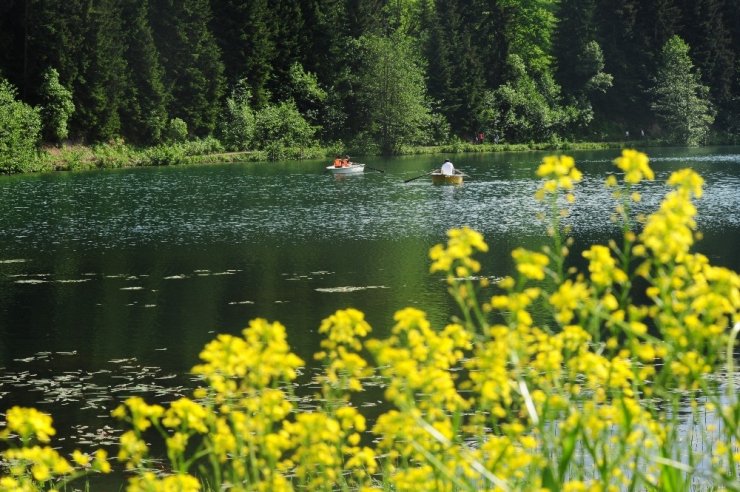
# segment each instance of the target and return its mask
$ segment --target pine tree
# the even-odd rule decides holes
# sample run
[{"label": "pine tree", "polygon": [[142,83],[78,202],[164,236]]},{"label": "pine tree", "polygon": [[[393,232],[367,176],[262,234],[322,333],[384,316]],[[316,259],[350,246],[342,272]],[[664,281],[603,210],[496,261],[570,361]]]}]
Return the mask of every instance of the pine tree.
[{"label": "pine tree", "polygon": [[480,45],[475,35],[477,30],[474,26],[481,18],[480,6],[476,6],[476,2],[468,0],[436,0],[425,52],[428,61],[427,70],[429,93],[432,99],[437,102],[439,112],[446,117],[452,126],[453,132],[468,137],[479,130],[479,122],[475,119],[480,111],[486,87],[483,63],[488,48]]},{"label": "pine tree", "polygon": [[77,88],[81,82],[91,50],[87,37],[87,18],[88,6],[87,2],[71,2],[64,0],[27,0],[22,18],[25,25],[24,30],[25,42],[17,48],[23,57],[23,80],[21,93],[27,101],[35,104],[40,102],[39,89],[42,83],[42,76],[47,68],[53,68],[58,71],[61,84],[72,90],[77,99]]},{"label": "pine tree", "polygon": [[165,86],[163,82],[164,72],[159,61],[159,55],[155,45],[151,27],[149,21],[149,2],[145,0],[123,0],[122,16],[127,26],[125,34],[125,56],[127,63],[127,82],[124,96],[125,102],[121,108],[122,130],[125,137],[133,142],[150,144],[159,142],[167,122]]},{"label": "pine tree", "polygon": [[172,118],[177,117],[186,122],[190,132],[199,136],[207,136],[214,130],[218,114],[221,108],[221,97],[224,90],[223,65],[220,52],[209,26],[211,11],[207,0],[153,0],[151,4],[151,22],[155,41],[165,72],[165,92],[171,96],[168,101],[168,115]]},{"label": "pine tree", "polygon": [[565,94],[576,94],[581,91],[588,79],[584,78],[583,71],[579,69],[579,61],[588,43],[596,38],[594,19],[594,14],[596,6],[596,0],[563,0],[559,6],[557,28],[553,39],[555,57],[557,61],[556,78],[560,84]]},{"label": "pine tree", "polygon": [[724,15],[724,2],[720,0],[694,0],[684,4],[684,27],[681,31],[682,37],[691,48],[691,54],[701,72],[704,82],[708,84],[711,89],[712,98],[718,107],[722,107],[729,101],[731,97],[736,58],[737,54],[731,48],[732,39]]},{"label": "pine tree", "polygon": [[654,69],[654,53],[658,47],[647,48],[639,41],[640,35],[638,23],[640,1],[636,0],[598,0],[595,18],[597,22],[597,41],[603,52],[605,64],[604,71],[614,76],[614,83],[607,97],[594,99],[594,104],[597,114],[609,119],[611,123],[619,126],[621,132],[637,127],[644,127],[648,125],[649,116],[644,109],[649,106],[649,97],[648,90],[651,85],[651,76]]},{"label": "pine tree", "polygon": [[267,0],[254,0],[247,2],[236,0],[224,0],[214,3],[214,14],[218,20],[213,30],[223,58],[227,85],[233,86],[243,78],[247,80],[251,89],[253,107],[260,108],[267,104],[269,97],[267,85],[272,75],[272,62],[274,51],[272,16]]},{"label": "pine tree", "polygon": [[[308,38],[302,12],[299,4],[293,0],[279,0],[271,2],[273,17],[270,24],[274,26],[274,53],[272,59],[272,74],[267,86],[274,100],[279,101],[287,100],[289,91],[291,76],[291,68],[297,63],[301,63],[304,57]],[[290,22],[285,22],[285,19],[290,19]]]},{"label": "pine tree", "polygon": [[127,81],[126,76],[127,66],[123,53],[124,39],[120,4],[120,0],[101,0],[97,1],[87,0],[84,22],[86,46],[80,57],[81,67],[80,75],[73,89],[75,96],[75,105],[77,109],[73,117],[73,126],[91,141],[106,141],[119,136],[121,129],[120,111],[123,104]]},{"label": "pine tree", "polygon": [[0,3],[0,77],[3,76],[15,86],[24,89],[24,59],[26,32],[29,25],[25,15],[28,2],[20,0],[6,0]]},{"label": "pine tree", "polygon": [[713,109],[708,97],[708,87],[702,85],[699,74],[695,68],[689,55],[689,47],[679,36],[674,36],[663,46],[655,84],[652,90],[654,97],[652,107],[664,132],[671,142],[686,145],[697,145],[703,142],[710,126],[714,120]]}]

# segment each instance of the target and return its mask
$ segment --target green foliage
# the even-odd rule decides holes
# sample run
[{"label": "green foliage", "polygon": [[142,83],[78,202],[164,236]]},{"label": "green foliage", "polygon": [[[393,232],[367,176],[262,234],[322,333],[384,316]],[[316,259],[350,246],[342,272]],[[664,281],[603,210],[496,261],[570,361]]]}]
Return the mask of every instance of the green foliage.
[{"label": "green foliage", "polygon": [[365,51],[364,71],[360,76],[359,99],[367,118],[367,130],[375,139],[384,153],[394,153],[403,145],[416,143],[422,140],[422,130],[429,122],[430,118],[422,69],[415,57],[408,38],[397,33],[389,37],[369,36],[360,39]]},{"label": "green foliage", "polygon": [[584,91],[588,93],[595,92],[605,93],[613,84],[613,79],[612,75],[603,72],[605,64],[603,52],[597,41],[590,41],[585,44],[583,53],[580,57],[577,72],[584,81],[583,85]]},{"label": "green foliage", "polygon": [[431,112],[427,125],[423,129],[421,143],[428,145],[438,145],[447,143],[449,141],[451,133],[451,125],[445,116],[438,112]]},{"label": "green foliage", "polygon": [[241,79],[236,85],[232,91],[231,96],[227,98],[225,108],[219,122],[219,133],[220,137],[227,149],[234,151],[246,150],[250,149],[254,138],[255,128],[255,114],[250,104],[251,96],[251,92],[247,79]]},{"label": "green foliage", "polygon": [[165,134],[165,140],[168,142],[183,142],[187,140],[188,134],[188,127],[186,122],[179,118],[172,118],[169,122]]},{"label": "green foliage", "polygon": [[[294,102],[290,101],[267,106],[256,113],[255,118],[254,144],[257,149],[264,149],[280,147],[290,147],[313,146],[316,128],[308,123],[298,111]],[[278,155],[275,150],[272,155]]]},{"label": "green foliage", "polygon": [[23,171],[32,166],[37,157],[37,150],[41,129],[41,118],[38,110],[16,99],[17,91],[9,82],[0,77],[0,173],[13,173]]},{"label": "green foliage", "polygon": [[145,153],[145,158],[142,162],[142,165],[161,166],[178,165],[186,162],[186,156],[182,145],[176,144],[163,144],[148,149]]},{"label": "green foliage", "polygon": [[[626,129],[636,134],[655,125],[654,114],[645,110],[655,98],[653,88],[663,45],[675,34],[691,45],[691,56],[710,92],[706,97],[718,111],[711,133],[726,143],[738,140],[740,81],[737,75],[740,41],[738,0],[663,0],[655,2],[632,0],[273,0],[94,0],[5,0],[0,7],[0,70],[28,105],[46,107],[44,138],[54,143],[66,138],[93,143],[121,138],[141,146],[162,142],[168,122],[175,117],[187,122],[190,136],[218,135],[232,150],[252,147],[248,112],[225,89],[246,78],[249,89],[248,107],[255,111],[291,100],[322,141],[367,142],[369,136],[389,153],[417,143],[441,143],[449,133],[467,141],[480,130],[489,135],[508,111],[511,115],[507,138],[520,139],[623,135]],[[435,113],[434,122],[394,125],[391,106],[378,113],[381,103],[367,98],[372,93],[390,95],[392,86],[401,94],[417,95],[399,100],[402,106],[419,99]],[[58,70],[58,83],[71,91],[74,108],[65,134],[61,106],[53,110],[42,74],[49,66]],[[390,58],[398,68],[410,62],[408,75],[393,74],[385,89],[377,79],[382,57],[369,55],[374,49],[368,39],[393,39]],[[512,57],[517,57],[535,86],[527,88],[518,71],[509,69]],[[409,120],[421,115],[415,102]],[[491,106],[491,93],[499,95],[499,103]],[[424,75],[418,83],[418,68]]]},{"label": "green foliage", "polygon": [[75,109],[73,101],[72,93],[60,83],[58,71],[53,68],[48,68],[44,74],[43,79],[43,83],[40,91],[42,99],[41,115],[42,119],[44,136],[48,141],[57,142],[61,142],[69,136],[68,121]]},{"label": "green foliage", "polygon": [[509,55],[517,55],[528,69],[536,73],[549,73],[552,62],[551,46],[552,42],[552,37],[556,22],[555,11],[557,0],[499,0],[498,4],[503,11],[503,16],[506,23],[505,35],[509,46]]},{"label": "green foliage", "polygon": [[652,107],[668,139],[673,143],[689,145],[697,145],[703,142],[714,119],[714,110],[709,100],[708,87],[702,85],[700,75],[694,67],[689,54],[689,47],[679,36],[673,36],[664,46],[652,93],[654,97]]},{"label": "green foliage", "polygon": [[329,94],[321,87],[315,74],[305,71],[303,67],[300,63],[294,63],[291,67],[289,72],[290,82],[290,88],[289,97],[294,100],[298,109],[305,118],[313,124],[317,124],[321,122],[321,115],[326,113],[326,102]]},{"label": "green foliage", "polygon": [[102,168],[120,168],[129,167],[132,162],[136,162],[136,152],[131,147],[124,144],[123,139],[115,139],[108,142],[94,146],[92,149],[96,166]]},{"label": "green foliage", "polygon": [[561,105],[559,98],[559,86],[546,74],[540,75],[536,78],[528,72],[524,63],[517,55],[511,55],[509,61],[509,69],[511,73],[511,80],[494,91],[487,94],[484,106],[485,110],[479,117],[489,136],[499,135],[507,141],[515,142],[528,141],[548,141],[577,118],[578,112],[574,107]]}]

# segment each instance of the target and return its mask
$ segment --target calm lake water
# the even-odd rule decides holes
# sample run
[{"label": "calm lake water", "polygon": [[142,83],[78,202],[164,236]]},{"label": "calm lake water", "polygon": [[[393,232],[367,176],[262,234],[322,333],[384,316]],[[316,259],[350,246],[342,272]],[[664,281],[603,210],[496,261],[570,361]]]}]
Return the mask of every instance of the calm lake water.
[{"label": "calm lake water", "polygon": [[[439,165],[444,156],[358,159],[386,173],[369,170],[363,175],[339,179],[323,172],[326,161],[216,165],[0,177],[0,412],[15,404],[36,406],[53,414],[62,438],[77,444],[114,442],[116,432],[109,411],[131,393],[162,400],[189,393],[187,370],[196,363],[199,351],[217,333],[238,333],[251,319],[262,317],[284,323],[293,349],[307,361],[318,347],[317,329],[321,320],[336,310],[351,306],[363,310],[378,336],[388,333],[394,312],[409,305],[425,309],[434,325],[442,327],[454,311],[441,278],[428,275],[428,249],[446,238],[447,229],[466,225],[482,231],[492,250],[484,259],[485,274],[497,277],[511,273],[510,250],[521,245],[533,248],[544,242],[544,227],[534,219],[539,207],[532,197],[538,185],[533,173],[545,152],[450,156],[457,167],[470,176],[461,187],[433,186],[427,177],[403,183]],[[664,183],[671,171],[691,166],[706,178],[705,195],[700,201],[698,223],[705,236],[696,249],[708,255],[713,263],[740,270],[740,147],[693,149],[647,149],[657,180],[641,186],[643,199],[638,211],[652,213],[666,191]],[[584,175],[570,220],[577,249],[617,236],[609,219],[614,203],[601,185],[619,151],[571,152]]]}]

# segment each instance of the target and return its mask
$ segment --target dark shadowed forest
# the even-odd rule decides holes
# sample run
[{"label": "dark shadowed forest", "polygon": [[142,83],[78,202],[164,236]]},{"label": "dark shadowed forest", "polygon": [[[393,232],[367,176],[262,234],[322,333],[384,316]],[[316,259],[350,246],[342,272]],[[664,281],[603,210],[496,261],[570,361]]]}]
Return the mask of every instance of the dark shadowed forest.
[{"label": "dark shadowed forest", "polygon": [[20,103],[39,130],[39,141],[94,144],[119,139],[136,146],[149,146],[176,139],[215,138],[228,150],[263,149],[271,145],[302,146],[336,144],[393,153],[407,145],[435,145],[454,141],[507,143],[650,138],[685,145],[736,141],[740,128],[740,6],[738,0],[99,0],[5,0],[0,3],[0,89],[5,100]]}]

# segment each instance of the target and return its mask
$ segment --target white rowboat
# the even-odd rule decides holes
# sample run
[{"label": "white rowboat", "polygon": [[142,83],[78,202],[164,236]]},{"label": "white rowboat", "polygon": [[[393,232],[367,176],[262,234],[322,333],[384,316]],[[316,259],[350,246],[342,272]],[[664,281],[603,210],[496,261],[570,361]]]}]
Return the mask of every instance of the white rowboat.
[{"label": "white rowboat", "polygon": [[352,163],[347,167],[336,167],[332,165],[326,167],[326,170],[335,175],[340,174],[348,174],[363,173],[365,166],[365,164],[357,163]]}]

